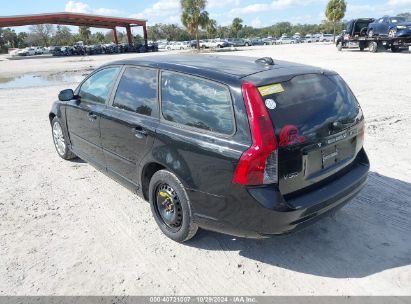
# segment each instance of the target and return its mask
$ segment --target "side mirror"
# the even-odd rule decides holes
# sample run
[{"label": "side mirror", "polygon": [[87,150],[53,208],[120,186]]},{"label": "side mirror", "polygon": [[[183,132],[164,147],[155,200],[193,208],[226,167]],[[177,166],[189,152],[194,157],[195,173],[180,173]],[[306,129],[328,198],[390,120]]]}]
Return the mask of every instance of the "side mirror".
[{"label": "side mirror", "polygon": [[61,101],[69,101],[75,98],[75,97],[74,93],[72,89],[65,89],[67,90],[63,90],[59,93],[58,98]]}]

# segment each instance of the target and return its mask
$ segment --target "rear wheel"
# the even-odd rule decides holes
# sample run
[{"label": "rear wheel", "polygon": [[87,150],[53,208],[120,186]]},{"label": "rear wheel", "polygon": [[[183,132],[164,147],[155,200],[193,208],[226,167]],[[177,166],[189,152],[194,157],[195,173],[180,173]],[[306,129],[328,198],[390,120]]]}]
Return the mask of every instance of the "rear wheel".
[{"label": "rear wheel", "polygon": [[184,242],[190,239],[196,234],[198,227],[193,221],[190,201],[183,185],[174,174],[166,170],[160,170],[155,173],[150,180],[149,191],[149,197],[152,213],[158,226],[165,235],[171,239],[178,242]]},{"label": "rear wheel", "polygon": [[67,160],[71,159],[76,158],[76,155],[69,149],[67,145],[68,141],[63,131],[60,120],[56,117],[54,117],[52,121],[52,133],[54,145],[59,156],[64,159]]},{"label": "rear wheel", "polygon": [[340,51],[342,51],[343,46],[341,41],[339,42],[338,42],[337,46],[337,50]]},{"label": "rear wheel", "polygon": [[393,46],[395,45],[391,46],[391,51],[395,53],[400,52],[403,50],[398,46]]},{"label": "rear wheel", "polygon": [[373,53],[376,53],[378,50],[378,43],[374,41],[373,41],[369,43],[369,51]]}]

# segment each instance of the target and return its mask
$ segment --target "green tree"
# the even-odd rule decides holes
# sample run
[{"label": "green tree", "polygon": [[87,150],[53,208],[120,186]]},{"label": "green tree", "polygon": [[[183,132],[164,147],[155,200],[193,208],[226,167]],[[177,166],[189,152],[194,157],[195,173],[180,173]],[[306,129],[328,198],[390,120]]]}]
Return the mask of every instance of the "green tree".
[{"label": "green tree", "polygon": [[17,35],[17,47],[19,48],[23,48],[27,47],[27,46],[26,42],[25,42],[28,35],[26,32],[19,32]]},{"label": "green tree", "polygon": [[217,29],[217,36],[221,38],[229,38],[230,36],[231,31],[230,27],[226,26],[218,26]]},{"label": "green tree", "polygon": [[406,13],[402,13],[397,15],[397,16],[406,18],[406,20],[411,21],[411,13],[407,12]]},{"label": "green tree", "polygon": [[56,32],[52,39],[52,43],[59,46],[70,45],[74,43],[74,38],[69,27],[65,26],[58,25],[56,31]]},{"label": "green tree", "polygon": [[199,42],[199,28],[201,27],[202,29],[206,28],[209,18],[208,14],[205,10],[205,7],[208,1],[204,0],[180,0],[182,11],[181,20],[183,24],[186,28],[188,33],[195,36],[197,43],[197,49],[200,49]]},{"label": "green tree", "polygon": [[332,22],[333,26],[333,31],[334,41],[335,39],[336,30],[336,26],[337,22],[339,22],[344,18],[346,10],[346,5],[347,7],[345,0],[330,0],[327,5],[326,7],[325,14],[326,16],[328,21]]},{"label": "green tree", "polygon": [[30,28],[30,33],[27,38],[31,41],[36,44],[45,46],[49,46],[51,39],[51,38],[55,31],[54,25],[50,24],[40,24],[36,25],[32,25]]},{"label": "green tree", "polygon": [[150,40],[156,41],[165,37],[162,36],[161,29],[161,24],[156,24],[152,26],[148,26],[147,31],[147,35]]},{"label": "green tree", "polygon": [[242,26],[243,20],[240,18],[237,17],[233,19],[231,27],[232,31],[235,36],[238,36],[238,32],[243,28],[243,24]]},{"label": "green tree", "polygon": [[90,28],[86,26],[79,26],[79,34],[82,41],[86,44],[89,42],[91,34]]},{"label": "green tree", "polygon": [[103,33],[101,32],[97,32],[93,35],[95,36],[93,37],[96,42],[99,43],[104,43],[105,41],[105,37]]},{"label": "green tree", "polygon": [[17,35],[15,31],[9,28],[6,28],[1,31],[1,39],[4,46],[10,48],[17,48],[18,46],[18,39]]},{"label": "green tree", "polygon": [[206,30],[208,38],[212,38],[212,36],[215,36],[217,32],[217,24],[216,20],[212,19],[209,19],[207,24],[206,26]]}]

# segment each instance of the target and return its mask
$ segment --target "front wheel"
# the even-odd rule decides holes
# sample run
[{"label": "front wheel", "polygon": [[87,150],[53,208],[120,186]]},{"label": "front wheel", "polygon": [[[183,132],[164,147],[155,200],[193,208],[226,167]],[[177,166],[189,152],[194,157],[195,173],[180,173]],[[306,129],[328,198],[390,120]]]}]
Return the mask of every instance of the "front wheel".
[{"label": "front wheel", "polygon": [[395,29],[390,29],[388,35],[388,37],[393,38],[396,36],[397,30]]},{"label": "front wheel", "polygon": [[192,214],[190,201],[183,185],[174,174],[166,170],[160,170],[155,173],[150,180],[149,191],[149,199],[152,213],[158,226],[165,235],[176,242],[184,242],[194,237],[199,227],[194,223]]},{"label": "front wheel", "polygon": [[65,160],[69,160],[77,157],[76,156],[67,146],[68,141],[63,131],[60,120],[56,117],[52,120],[52,134],[54,145],[59,156]]},{"label": "front wheel", "polygon": [[338,42],[337,46],[337,50],[340,51],[342,51],[343,46],[341,41],[339,42]]}]

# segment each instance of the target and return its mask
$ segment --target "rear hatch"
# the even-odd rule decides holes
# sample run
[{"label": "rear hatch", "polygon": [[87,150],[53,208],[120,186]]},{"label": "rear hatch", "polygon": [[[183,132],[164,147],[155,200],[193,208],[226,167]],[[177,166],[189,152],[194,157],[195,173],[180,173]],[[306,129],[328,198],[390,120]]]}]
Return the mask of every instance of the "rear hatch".
[{"label": "rear hatch", "polygon": [[282,194],[289,194],[313,185],[333,176],[351,163],[362,147],[364,126],[362,111],[355,97],[342,78],[337,74],[330,72],[323,72],[315,73],[311,72],[306,74],[292,75],[275,80],[263,85],[258,85],[258,89],[264,101],[274,127],[278,144],[278,169],[279,187]]}]

